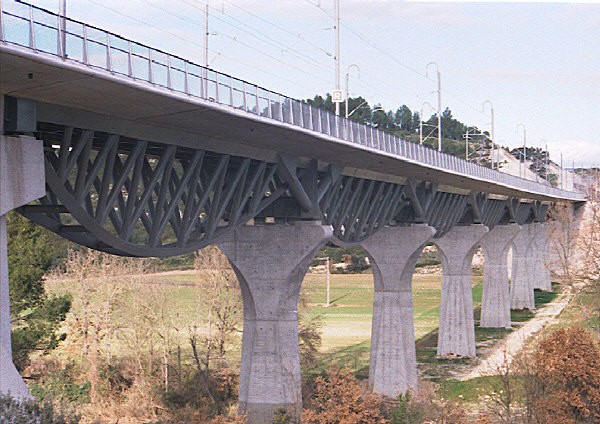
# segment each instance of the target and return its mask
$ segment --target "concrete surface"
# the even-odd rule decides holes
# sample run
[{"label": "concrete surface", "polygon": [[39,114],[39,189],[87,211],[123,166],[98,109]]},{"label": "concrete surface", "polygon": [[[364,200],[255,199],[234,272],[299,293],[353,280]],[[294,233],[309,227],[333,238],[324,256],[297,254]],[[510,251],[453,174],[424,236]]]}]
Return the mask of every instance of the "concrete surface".
[{"label": "concrete surface", "polygon": [[247,415],[248,424],[271,423],[274,413],[281,408],[286,408],[294,423],[300,418],[302,407],[300,362],[298,342],[298,318],[297,314],[298,298],[302,281],[316,252],[332,234],[332,228],[316,222],[298,222],[294,225],[245,226],[238,229],[217,245],[229,259],[240,282],[244,306],[244,324],[242,342],[242,359],[240,377],[239,412]]},{"label": "concrete surface", "polygon": [[435,242],[442,259],[442,292],[437,355],[444,355],[450,354],[469,357],[474,357],[476,353],[472,293],[472,259],[481,239],[488,231],[487,227],[480,225],[472,225],[468,226],[455,226],[446,234]]},{"label": "concrete surface", "polygon": [[425,225],[386,227],[361,244],[370,256],[375,285],[369,373],[369,387],[373,392],[395,398],[400,394],[417,388],[417,371],[412,294],[412,278],[417,261],[424,246],[434,236],[435,228]]},{"label": "concrete surface", "polygon": [[491,230],[482,238],[481,243],[484,254],[484,274],[480,323],[480,327],[511,328],[509,280],[508,275],[508,254],[512,241],[521,229],[517,223],[507,225],[498,225]]}]

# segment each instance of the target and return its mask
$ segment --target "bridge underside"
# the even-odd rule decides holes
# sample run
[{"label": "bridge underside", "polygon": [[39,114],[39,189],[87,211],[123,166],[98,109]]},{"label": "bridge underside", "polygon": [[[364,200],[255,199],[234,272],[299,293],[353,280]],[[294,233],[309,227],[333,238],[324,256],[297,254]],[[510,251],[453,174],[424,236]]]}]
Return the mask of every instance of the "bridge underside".
[{"label": "bridge underside", "polygon": [[511,222],[522,223],[544,220],[546,205],[536,201],[523,202],[513,198],[492,198],[482,193],[465,194],[440,191],[435,184],[408,180],[403,184],[345,175],[344,170],[334,165],[281,154],[276,163],[166,143],[152,142],[90,129],[38,121],[36,137],[43,140],[47,194],[37,202],[20,208],[19,212],[39,224],[76,243],[116,255],[165,257],[191,252],[218,241],[228,233],[249,222],[290,223],[300,220],[319,220],[333,227],[333,242],[341,244],[360,243],[387,226],[423,223],[435,227],[437,239],[456,225],[483,224],[490,228]]}]

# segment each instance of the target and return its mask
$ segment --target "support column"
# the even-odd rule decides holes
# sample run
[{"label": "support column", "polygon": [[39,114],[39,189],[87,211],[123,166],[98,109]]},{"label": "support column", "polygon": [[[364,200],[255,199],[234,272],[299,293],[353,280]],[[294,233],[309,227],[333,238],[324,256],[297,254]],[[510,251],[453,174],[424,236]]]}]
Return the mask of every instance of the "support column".
[{"label": "support column", "polygon": [[294,422],[299,421],[302,410],[300,362],[298,342],[298,321],[297,313],[298,297],[302,281],[314,256],[325,241],[332,236],[331,226],[324,226],[319,222],[298,222],[293,225],[246,226],[239,228],[217,245],[231,262],[240,283],[244,306],[244,324],[242,342],[242,359],[240,377],[239,414],[246,414],[248,424],[272,423],[273,413],[284,407]]},{"label": "support column", "polygon": [[481,241],[484,254],[484,278],[481,309],[480,327],[507,328],[511,327],[509,282],[508,273],[508,254],[512,241],[521,229],[517,223],[508,225],[498,225],[488,232]]},{"label": "support column", "polygon": [[472,293],[472,259],[481,239],[488,231],[487,227],[480,225],[471,225],[469,226],[455,226],[446,234],[435,242],[441,255],[443,268],[442,291],[439,332],[437,354],[441,355],[454,354],[473,358],[476,354]]},{"label": "support column", "polygon": [[8,269],[7,236],[6,224],[6,215],[0,216],[0,394],[8,394],[17,399],[30,399],[31,396],[25,383],[15,367],[12,360],[11,335],[9,290]]},{"label": "support column", "polygon": [[369,387],[373,392],[395,398],[400,394],[417,388],[417,371],[412,294],[412,278],[417,261],[424,246],[433,236],[436,230],[428,225],[419,225],[388,227],[384,228],[361,244],[370,255],[375,287],[374,297],[369,374]]},{"label": "support column", "polygon": [[552,291],[551,277],[549,269],[547,265],[548,252],[550,248],[550,242],[546,230],[546,225],[543,223],[535,223],[535,248],[536,252],[535,259],[535,274],[534,289],[539,289],[545,291]]},{"label": "support column", "polygon": [[510,295],[511,297],[511,309],[527,309],[531,310],[535,309],[533,279],[531,274],[534,270],[535,258],[533,258],[533,244],[535,241],[535,229],[534,224],[525,224],[521,226],[521,230],[515,237],[512,244],[513,252],[513,262],[512,266]]},{"label": "support column", "polygon": [[17,137],[9,137],[2,135],[3,116],[2,111],[3,98],[0,94],[0,393],[8,394],[17,399],[27,399],[31,398],[26,385],[13,364],[12,357],[10,311],[9,281],[6,220],[6,214],[13,209],[45,195],[44,160],[42,142],[30,137],[21,136]]}]

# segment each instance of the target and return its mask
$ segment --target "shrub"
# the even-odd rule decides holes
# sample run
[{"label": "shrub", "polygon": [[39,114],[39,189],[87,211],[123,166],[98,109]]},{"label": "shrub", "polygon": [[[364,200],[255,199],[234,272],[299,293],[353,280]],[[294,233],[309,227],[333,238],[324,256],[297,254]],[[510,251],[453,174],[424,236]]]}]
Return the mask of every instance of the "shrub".
[{"label": "shrub", "polygon": [[308,424],[353,424],[357,423],[366,424],[385,423],[386,421],[381,413],[381,399],[374,395],[363,395],[362,388],[350,370],[330,370],[325,377],[319,375],[315,380],[314,396],[308,408],[303,411],[303,423]]},{"label": "shrub", "polygon": [[537,390],[538,397],[530,402],[534,414],[540,422],[583,423],[595,423],[600,422],[600,349],[587,331],[581,328],[558,329],[541,340],[533,358],[535,377],[538,381],[539,390]]},{"label": "shrub", "polygon": [[68,412],[57,411],[52,403],[47,402],[40,404],[33,401],[19,401],[9,396],[0,395],[0,423],[13,424],[36,424],[40,423],[47,424],[79,424],[80,418],[78,415]]}]

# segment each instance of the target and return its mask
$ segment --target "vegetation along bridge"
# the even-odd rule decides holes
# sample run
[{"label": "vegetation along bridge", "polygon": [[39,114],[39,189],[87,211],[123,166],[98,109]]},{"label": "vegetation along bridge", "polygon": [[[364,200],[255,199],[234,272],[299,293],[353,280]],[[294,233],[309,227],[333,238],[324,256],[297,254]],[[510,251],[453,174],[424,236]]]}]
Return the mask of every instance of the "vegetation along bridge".
[{"label": "vegetation along bridge", "polygon": [[[244,300],[244,329],[239,404],[251,423],[269,422],[274,410],[285,406],[293,415],[301,412],[300,374],[297,321],[297,302],[300,285],[314,255],[325,242],[362,245],[370,254],[376,280],[369,384],[374,392],[392,396],[416,387],[417,379],[410,278],[423,245],[433,241],[442,255],[443,281],[438,354],[476,355],[471,293],[471,257],[482,245],[486,260],[481,326],[510,327],[510,308],[534,308],[533,288],[549,289],[549,276],[543,264],[548,241],[543,225],[550,201],[584,202],[584,196],[492,170],[347,120],[304,103],[97,28],[18,2],[0,13],[0,93],[6,119],[0,122],[0,236],[1,248],[0,391],[27,398],[28,392],[11,361],[5,214],[13,209],[73,242],[113,254],[135,256],[172,256],[217,244],[229,258],[239,278]],[[507,251],[513,246],[513,280],[509,293]]]}]

